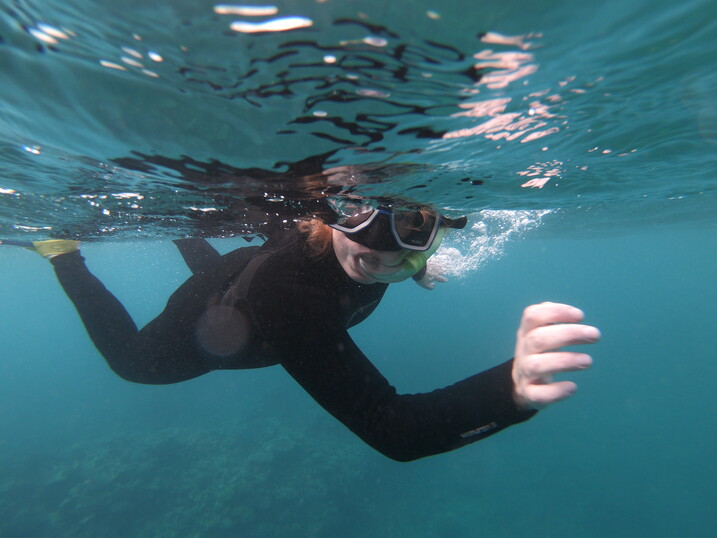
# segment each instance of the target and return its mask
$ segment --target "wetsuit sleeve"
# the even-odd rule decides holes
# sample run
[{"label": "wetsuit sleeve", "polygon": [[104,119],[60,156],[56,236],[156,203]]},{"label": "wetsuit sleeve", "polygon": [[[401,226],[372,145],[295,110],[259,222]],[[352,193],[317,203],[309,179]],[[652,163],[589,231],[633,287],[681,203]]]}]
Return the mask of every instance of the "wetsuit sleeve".
[{"label": "wetsuit sleeve", "polygon": [[[298,293],[289,286],[271,287],[258,285],[254,288],[252,302],[258,325],[265,339],[272,347],[284,368],[317,402],[367,443],[387,456],[399,461],[407,461],[451,450],[486,437],[531,416],[535,412],[521,412],[513,403],[511,374],[512,362],[508,362],[447,387],[428,393],[399,395],[356,345],[345,330],[339,326],[330,312],[313,308],[322,301],[311,295],[320,291]],[[272,293],[279,293],[280,300],[269,298]]]}]

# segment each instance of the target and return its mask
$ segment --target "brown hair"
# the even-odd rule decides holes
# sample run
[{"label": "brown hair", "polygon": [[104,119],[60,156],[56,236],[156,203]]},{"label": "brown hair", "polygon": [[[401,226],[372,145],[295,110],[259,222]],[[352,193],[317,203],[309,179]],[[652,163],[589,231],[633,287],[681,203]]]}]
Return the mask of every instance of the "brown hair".
[{"label": "brown hair", "polygon": [[299,231],[307,236],[306,248],[309,255],[313,257],[322,257],[330,252],[332,244],[332,229],[322,221],[317,219],[310,219],[312,220],[300,221],[297,226]]}]

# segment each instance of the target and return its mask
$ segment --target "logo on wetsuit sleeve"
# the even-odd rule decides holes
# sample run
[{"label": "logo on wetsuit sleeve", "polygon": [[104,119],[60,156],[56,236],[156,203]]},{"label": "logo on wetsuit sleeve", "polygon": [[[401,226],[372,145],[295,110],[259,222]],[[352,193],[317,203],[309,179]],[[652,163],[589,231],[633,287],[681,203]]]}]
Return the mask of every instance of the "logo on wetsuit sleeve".
[{"label": "logo on wetsuit sleeve", "polygon": [[480,435],[484,435],[496,429],[498,426],[495,422],[491,422],[491,423],[469,431],[460,434],[460,438],[468,438]]}]

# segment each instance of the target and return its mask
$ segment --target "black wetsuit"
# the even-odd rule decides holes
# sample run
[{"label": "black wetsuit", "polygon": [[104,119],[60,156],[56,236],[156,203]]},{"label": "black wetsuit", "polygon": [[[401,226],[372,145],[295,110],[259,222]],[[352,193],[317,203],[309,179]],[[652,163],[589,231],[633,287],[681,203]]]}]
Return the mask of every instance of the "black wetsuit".
[{"label": "black wetsuit", "polygon": [[57,256],[51,260],[62,286],[75,305],[95,345],[118,375],[133,382],[159,384],[183,381],[217,369],[239,369],[280,364],[323,407],[375,449],[396,460],[405,461],[451,450],[481,439],[532,416],[533,412],[518,411],[512,400],[511,361],[468,378],[453,385],[428,393],[399,395],[354,343],[346,330],[364,319],[376,308],[388,285],[382,284],[361,285],[348,278],[332,251],[320,258],[307,256],[305,237],[296,230],[278,232],[262,246],[242,248],[222,256],[201,239],[176,242],[194,274],[170,298],[164,311],[140,331],[117,299],[88,271],[79,252]]}]

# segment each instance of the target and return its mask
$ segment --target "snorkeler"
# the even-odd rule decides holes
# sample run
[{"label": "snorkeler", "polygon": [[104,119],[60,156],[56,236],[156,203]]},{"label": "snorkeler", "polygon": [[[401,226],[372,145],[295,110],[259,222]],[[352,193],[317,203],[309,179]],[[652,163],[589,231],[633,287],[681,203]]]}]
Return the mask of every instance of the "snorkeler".
[{"label": "snorkeler", "polygon": [[424,207],[402,212],[390,205],[376,207],[352,204],[341,209],[338,219],[329,225],[319,220],[301,221],[288,229],[276,230],[262,246],[249,246],[221,255],[202,238],[175,241],[193,275],[172,294],[163,312],[139,331],[124,307],[86,267],[77,241],[52,240],[33,243],[30,247],[50,260],[61,284],[75,306],[92,340],[111,368],[127,381],[149,384],[166,384],[187,380],[215,370],[253,368],[279,364],[327,411],[375,449],[396,460],[407,461],[456,449],[532,417],[538,409],[570,396],[576,388],[572,381],[553,382],[553,374],[584,369],[591,365],[590,355],[558,350],[563,346],[596,342],[600,338],[597,328],[581,324],[583,312],[571,306],[547,302],[525,308],[517,335],[514,359],[431,393],[399,394],[354,343],[347,331],[374,312],[389,284],[413,277],[419,281],[431,277],[425,274],[426,260],[436,251],[447,229],[465,226],[465,218],[452,220]]}]

